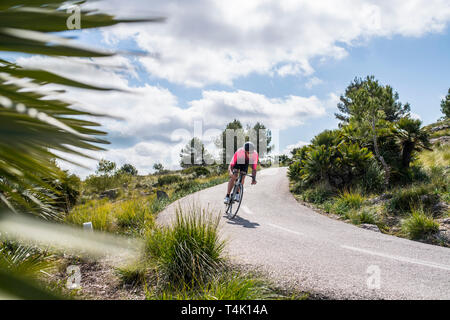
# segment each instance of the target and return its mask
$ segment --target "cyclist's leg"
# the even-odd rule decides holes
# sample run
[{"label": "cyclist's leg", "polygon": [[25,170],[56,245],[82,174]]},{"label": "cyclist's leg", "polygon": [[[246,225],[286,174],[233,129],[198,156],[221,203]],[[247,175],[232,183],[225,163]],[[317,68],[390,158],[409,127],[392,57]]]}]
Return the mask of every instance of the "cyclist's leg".
[{"label": "cyclist's leg", "polygon": [[238,173],[236,172],[230,179],[228,185],[227,190],[227,194],[228,196],[231,192],[234,186],[236,181],[238,178]]},{"label": "cyclist's leg", "polygon": [[[241,176],[241,182],[243,186],[245,181],[245,180],[247,172],[248,172],[248,167],[250,166],[243,164],[245,165],[242,165],[239,169]],[[240,191],[240,187],[237,191],[239,193]]]}]

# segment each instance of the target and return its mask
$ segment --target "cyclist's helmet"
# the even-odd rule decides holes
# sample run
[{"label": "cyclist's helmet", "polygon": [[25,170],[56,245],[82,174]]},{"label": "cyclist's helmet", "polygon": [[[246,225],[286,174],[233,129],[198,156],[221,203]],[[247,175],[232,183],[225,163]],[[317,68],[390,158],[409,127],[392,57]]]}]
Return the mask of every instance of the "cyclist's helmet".
[{"label": "cyclist's helmet", "polygon": [[246,151],[251,153],[254,152],[256,148],[255,147],[253,143],[251,142],[246,142],[244,145],[245,152]]}]

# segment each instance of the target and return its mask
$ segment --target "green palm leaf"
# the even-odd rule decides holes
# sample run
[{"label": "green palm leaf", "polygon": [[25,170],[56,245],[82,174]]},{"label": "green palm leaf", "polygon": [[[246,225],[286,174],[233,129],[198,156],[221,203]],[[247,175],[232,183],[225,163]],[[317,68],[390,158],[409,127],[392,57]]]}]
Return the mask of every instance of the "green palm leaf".
[{"label": "green palm leaf", "polygon": [[[52,205],[56,192],[51,182],[58,178],[58,170],[53,159],[60,159],[72,162],[69,155],[79,155],[86,156],[83,150],[102,150],[107,141],[100,137],[106,134],[97,128],[99,124],[79,117],[98,116],[92,113],[78,110],[69,102],[49,97],[56,92],[43,91],[41,87],[50,84],[87,90],[116,90],[113,88],[96,86],[77,81],[43,70],[26,68],[0,57],[0,209],[6,207],[15,212],[32,212],[45,219],[58,219],[58,214]],[[106,57],[116,55],[114,52],[85,47],[74,42],[67,32],[67,20],[71,14],[66,11],[68,2],[63,0],[1,0],[0,5],[0,51],[63,57]],[[0,298],[52,299],[57,298],[29,280],[11,272],[11,267],[22,268],[21,274],[31,271],[41,262],[40,256],[31,256],[25,247],[21,247],[12,255],[0,250],[0,289]],[[80,12],[83,29],[110,26],[120,23],[143,22],[162,22],[163,18],[134,19],[120,20],[108,14],[83,10]],[[16,224],[15,231],[21,230],[23,236],[33,234],[40,228],[34,220],[21,228]],[[60,233],[52,241],[64,239],[64,233]],[[50,229],[57,226],[51,225],[46,232],[37,233],[43,235],[51,233]],[[67,154],[68,159],[58,156],[57,151]],[[81,4],[86,1],[79,1],[72,4]],[[6,216],[0,212],[0,220]],[[70,240],[69,244],[73,245],[74,240]],[[114,243],[113,248],[119,247]]]}]

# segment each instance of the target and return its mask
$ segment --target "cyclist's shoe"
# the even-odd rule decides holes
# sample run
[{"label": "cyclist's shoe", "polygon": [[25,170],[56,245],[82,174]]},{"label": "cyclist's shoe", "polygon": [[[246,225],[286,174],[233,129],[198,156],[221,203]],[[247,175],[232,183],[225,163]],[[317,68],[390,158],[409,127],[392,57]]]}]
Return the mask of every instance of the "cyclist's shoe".
[{"label": "cyclist's shoe", "polygon": [[229,204],[231,199],[230,198],[229,196],[226,196],[224,200],[224,204]]},{"label": "cyclist's shoe", "polygon": [[238,194],[235,194],[234,200],[237,202],[241,201],[240,200],[240,194],[236,193]]}]

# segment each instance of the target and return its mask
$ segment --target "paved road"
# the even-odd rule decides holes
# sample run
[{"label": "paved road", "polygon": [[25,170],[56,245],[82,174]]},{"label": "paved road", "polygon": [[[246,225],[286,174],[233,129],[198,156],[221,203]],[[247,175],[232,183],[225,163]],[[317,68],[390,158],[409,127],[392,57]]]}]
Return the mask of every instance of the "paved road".
[{"label": "paved road", "polygon": [[[450,299],[450,249],[407,240],[359,228],[355,226],[323,216],[298,203],[289,192],[286,168],[262,170],[258,175],[258,185],[252,186],[247,178],[243,204],[235,220],[231,221],[224,217],[224,206],[222,202],[225,192],[224,184],[199,192],[180,200],[182,206],[190,205],[194,201],[221,215],[221,232],[229,242],[227,249],[231,259],[238,263],[251,265],[265,272],[282,285],[309,291],[329,298],[340,299]],[[168,207],[158,218],[160,222],[170,221],[178,202]]]}]

